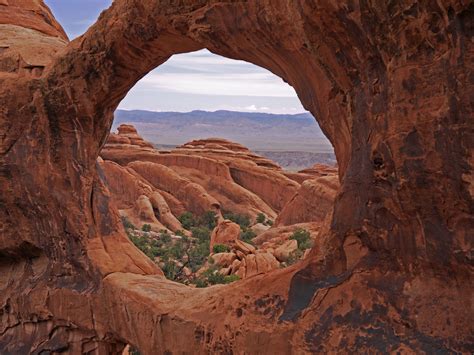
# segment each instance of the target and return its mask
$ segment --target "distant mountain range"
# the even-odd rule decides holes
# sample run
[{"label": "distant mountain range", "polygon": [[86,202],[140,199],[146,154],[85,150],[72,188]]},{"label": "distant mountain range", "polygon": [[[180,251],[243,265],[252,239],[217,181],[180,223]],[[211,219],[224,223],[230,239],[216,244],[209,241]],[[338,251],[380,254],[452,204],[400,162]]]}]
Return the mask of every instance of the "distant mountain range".
[{"label": "distant mountain range", "polygon": [[201,138],[220,137],[241,143],[253,150],[268,151],[291,151],[321,153],[333,153],[333,148],[310,113],[304,113],[292,115],[288,114],[274,114],[251,112],[220,111],[210,112],[205,111],[179,112],[161,112],[137,110],[128,111],[124,110],[116,110],[113,129],[123,123],[132,123],[144,138],[158,145],[179,145],[191,140]]}]

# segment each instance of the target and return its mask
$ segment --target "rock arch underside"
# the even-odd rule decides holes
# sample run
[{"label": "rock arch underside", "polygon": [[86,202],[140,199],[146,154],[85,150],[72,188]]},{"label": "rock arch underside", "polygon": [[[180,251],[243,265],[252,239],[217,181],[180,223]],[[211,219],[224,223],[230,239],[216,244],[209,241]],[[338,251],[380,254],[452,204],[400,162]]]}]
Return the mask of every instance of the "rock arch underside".
[{"label": "rock arch underside", "polygon": [[[135,345],[143,354],[218,353],[307,353],[337,351],[346,352],[473,352],[473,282],[472,245],[474,230],[474,114],[474,5],[468,0],[421,1],[305,0],[184,1],[116,0],[84,35],[70,42],[42,0],[0,0],[0,350],[2,354],[74,353],[119,354],[127,343]],[[109,132],[118,103],[141,77],[167,60],[172,55],[204,48],[226,57],[248,61],[272,71],[293,86],[305,108],[311,111],[336,149],[341,188],[317,246],[302,263],[228,285],[196,289],[166,280],[157,266],[129,242],[96,161]]]}]

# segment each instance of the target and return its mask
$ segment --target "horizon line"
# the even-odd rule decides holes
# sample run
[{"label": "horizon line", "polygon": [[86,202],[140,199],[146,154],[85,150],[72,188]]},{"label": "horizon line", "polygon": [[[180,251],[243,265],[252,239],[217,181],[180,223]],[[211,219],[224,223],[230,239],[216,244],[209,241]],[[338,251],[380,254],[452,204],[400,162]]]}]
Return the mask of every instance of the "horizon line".
[{"label": "horizon line", "polygon": [[213,110],[214,111],[209,110],[197,109],[189,111],[177,111],[173,110],[169,111],[142,109],[134,109],[122,108],[118,107],[115,111],[125,111],[129,112],[134,111],[141,111],[159,113],[183,113],[204,112],[208,113],[225,112],[246,113],[255,114],[278,115],[290,115],[294,116],[295,115],[308,114],[312,115],[311,111],[304,111],[296,113],[277,113],[273,112],[253,111],[241,111],[221,109]]}]

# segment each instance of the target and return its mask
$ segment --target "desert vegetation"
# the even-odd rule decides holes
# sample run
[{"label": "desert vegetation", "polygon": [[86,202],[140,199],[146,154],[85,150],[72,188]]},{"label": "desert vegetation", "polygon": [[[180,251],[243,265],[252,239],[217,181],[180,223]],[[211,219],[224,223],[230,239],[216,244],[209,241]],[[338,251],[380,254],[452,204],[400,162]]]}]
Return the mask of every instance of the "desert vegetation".
[{"label": "desert vegetation", "polygon": [[[226,284],[239,280],[240,276],[236,274],[226,274],[222,270],[227,270],[213,258],[220,260],[224,256],[233,257],[235,251],[230,245],[217,243],[210,250],[211,233],[217,225],[217,217],[215,212],[209,210],[198,217],[187,210],[179,216],[179,220],[184,229],[172,233],[166,230],[154,232],[149,224],[144,224],[140,227],[134,225],[126,217],[122,217],[122,223],[131,241],[138,248],[161,268],[167,278],[174,281],[200,288],[218,284]],[[298,246],[295,250],[290,252],[287,260],[281,263],[279,267],[285,267],[293,264],[304,256],[304,252],[312,246],[311,234],[306,230],[299,227],[288,239],[297,241]],[[240,227],[239,240],[250,247],[256,234],[252,229],[252,220],[246,215],[228,212],[223,215],[226,220],[231,221]],[[263,224],[268,226],[272,221],[267,220],[264,214],[259,214],[255,222]]]}]

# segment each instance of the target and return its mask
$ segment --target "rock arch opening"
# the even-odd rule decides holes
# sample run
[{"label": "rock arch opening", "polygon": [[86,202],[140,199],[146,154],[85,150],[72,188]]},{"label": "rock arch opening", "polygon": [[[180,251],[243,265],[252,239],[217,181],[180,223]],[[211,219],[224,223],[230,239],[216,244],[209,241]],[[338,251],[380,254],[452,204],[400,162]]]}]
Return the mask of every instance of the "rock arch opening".
[{"label": "rock arch opening", "polygon": [[[118,107],[129,109],[116,111],[113,128],[118,128],[118,133],[111,133],[101,152],[100,166],[106,179],[113,201],[118,208],[127,234],[135,245],[162,268],[167,278],[193,286],[201,287],[243,279],[291,265],[303,259],[317,240],[324,221],[331,213],[339,183],[331,147],[312,116],[305,112],[292,88],[268,71],[241,61],[229,60],[204,50],[175,56],[140,80]],[[285,169],[288,158],[298,170]],[[298,163],[298,159],[309,157],[316,161]],[[276,161],[266,158],[265,153],[278,157]],[[322,159],[330,164],[320,164]],[[264,152],[255,152],[256,147]]]},{"label": "rock arch opening", "polygon": [[[54,351],[118,353],[127,342],[136,345],[145,353],[266,351],[270,353],[359,351],[470,352],[472,348],[471,296],[472,292],[472,156],[472,74],[472,5],[466,1],[369,3],[353,1],[325,2],[271,0],[230,2],[202,1],[188,2],[117,0],[83,36],[69,43],[43,2],[0,1],[1,32],[0,71],[0,203],[0,302],[0,348],[7,353]],[[305,263],[230,285],[196,291],[162,278],[158,269],[128,242],[96,161],[109,132],[115,108],[140,78],[175,54],[204,49],[227,57],[248,61],[271,71],[293,85],[304,107],[313,113],[333,144],[338,160],[341,185],[332,217],[326,222],[321,247],[313,250]]]}]

